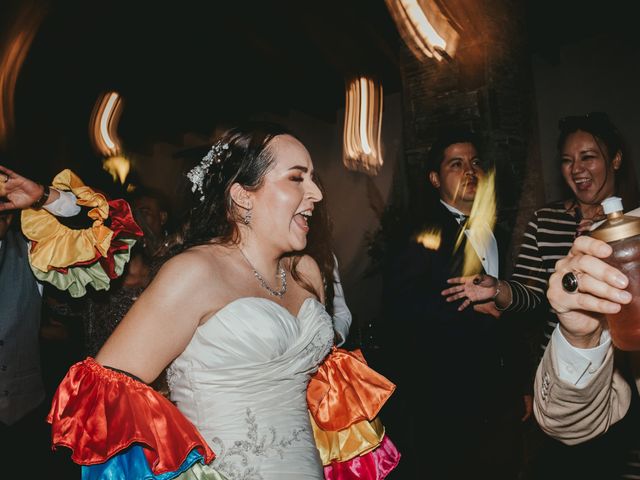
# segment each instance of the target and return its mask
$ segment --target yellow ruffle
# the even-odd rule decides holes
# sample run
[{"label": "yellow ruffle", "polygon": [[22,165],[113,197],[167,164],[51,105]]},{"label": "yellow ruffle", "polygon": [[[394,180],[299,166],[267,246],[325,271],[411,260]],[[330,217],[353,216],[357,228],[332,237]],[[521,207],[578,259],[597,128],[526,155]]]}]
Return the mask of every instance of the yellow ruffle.
[{"label": "yellow ruffle", "polygon": [[382,423],[377,416],[372,422],[366,420],[358,422],[343,430],[337,431],[327,431],[320,429],[314,420],[312,415],[310,415],[315,441],[320,454],[323,465],[328,465],[334,461],[341,462],[349,460],[357,456],[362,455],[376,448],[382,441],[385,432]]},{"label": "yellow ruffle", "polygon": [[86,262],[95,258],[96,249],[102,256],[106,256],[113,236],[113,231],[104,225],[104,220],[108,217],[109,206],[105,197],[89,188],[69,169],[65,169],[54,178],[52,186],[58,190],[71,191],[77,198],[77,204],[86,207],[94,207],[89,210],[88,215],[93,221],[92,227],[84,229],[72,229],[61,224],[56,217],[43,209],[39,210],[29,209],[22,212],[21,220],[23,232],[27,238],[38,243],[30,250],[30,259],[32,266],[41,271],[46,272],[54,268],[62,268],[81,262]]}]

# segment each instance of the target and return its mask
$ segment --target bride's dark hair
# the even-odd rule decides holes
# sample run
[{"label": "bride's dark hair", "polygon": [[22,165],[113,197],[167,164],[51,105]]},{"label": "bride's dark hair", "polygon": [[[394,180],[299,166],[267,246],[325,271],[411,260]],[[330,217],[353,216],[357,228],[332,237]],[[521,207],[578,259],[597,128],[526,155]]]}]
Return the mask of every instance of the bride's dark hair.
[{"label": "bride's dark hair", "polygon": [[294,136],[287,130],[278,124],[267,122],[250,122],[229,130],[222,135],[216,143],[217,146],[225,147],[223,153],[215,159],[201,176],[201,198],[189,212],[182,234],[182,250],[198,245],[213,243],[227,244],[237,242],[239,238],[237,224],[241,219],[230,194],[231,186],[237,182],[247,190],[254,191],[260,187],[266,174],[272,166],[274,159],[273,152],[269,147],[271,140],[277,136],[286,134]]}]

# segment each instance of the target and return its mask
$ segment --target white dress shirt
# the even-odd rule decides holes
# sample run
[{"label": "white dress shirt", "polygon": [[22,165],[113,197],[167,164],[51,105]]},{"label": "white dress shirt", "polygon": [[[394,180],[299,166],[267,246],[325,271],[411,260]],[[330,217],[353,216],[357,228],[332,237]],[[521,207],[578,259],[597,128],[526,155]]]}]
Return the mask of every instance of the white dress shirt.
[{"label": "white dress shirt", "polygon": [[[464,233],[478,256],[486,273],[496,278],[499,278],[499,256],[497,242],[491,229],[486,223],[476,224],[469,228],[465,229]],[[462,217],[468,217],[459,210],[440,199],[440,201],[456,218],[459,224],[463,223]]]}]

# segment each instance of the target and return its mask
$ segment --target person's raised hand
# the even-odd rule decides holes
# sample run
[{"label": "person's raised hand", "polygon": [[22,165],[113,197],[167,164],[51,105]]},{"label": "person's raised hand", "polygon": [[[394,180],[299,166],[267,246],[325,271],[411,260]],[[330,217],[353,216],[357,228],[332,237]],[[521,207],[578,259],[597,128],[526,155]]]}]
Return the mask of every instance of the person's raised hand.
[{"label": "person's raised hand", "polygon": [[598,345],[603,324],[603,314],[611,314],[619,312],[622,305],[629,303],[632,299],[631,294],[623,289],[628,285],[628,279],[622,272],[602,261],[612,253],[611,247],[606,243],[588,236],[579,236],[574,242],[568,255],[556,262],[555,271],[550,277],[547,297],[560,322],[560,327],[565,337],[573,345],[579,348],[590,348]]}]

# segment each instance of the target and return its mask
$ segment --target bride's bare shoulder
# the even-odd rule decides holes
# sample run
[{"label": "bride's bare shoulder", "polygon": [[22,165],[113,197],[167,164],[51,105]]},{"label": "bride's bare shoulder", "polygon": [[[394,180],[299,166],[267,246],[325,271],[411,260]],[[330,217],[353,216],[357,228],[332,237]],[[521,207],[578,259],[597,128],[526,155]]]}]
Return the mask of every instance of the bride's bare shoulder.
[{"label": "bride's bare shoulder", "polygon": [[162,267],[158,273],[159,277],[170,275],[174,277],[179,276],[183,281],[194,282],[199,282],[205,279],[209,282],[212,280],[212,276],[217,277],[228,268],[230,261],[230,249],[222,245],[201,245],[190,248],[168,260]]}]

